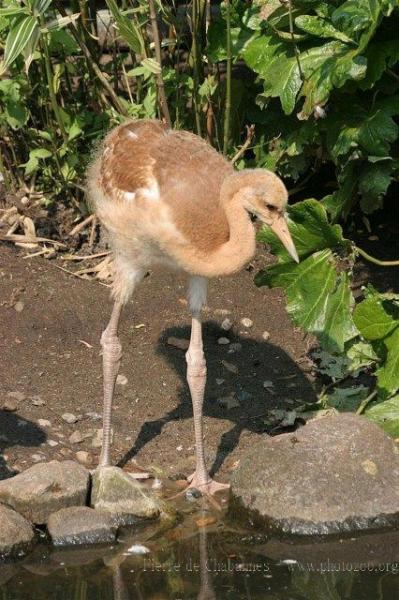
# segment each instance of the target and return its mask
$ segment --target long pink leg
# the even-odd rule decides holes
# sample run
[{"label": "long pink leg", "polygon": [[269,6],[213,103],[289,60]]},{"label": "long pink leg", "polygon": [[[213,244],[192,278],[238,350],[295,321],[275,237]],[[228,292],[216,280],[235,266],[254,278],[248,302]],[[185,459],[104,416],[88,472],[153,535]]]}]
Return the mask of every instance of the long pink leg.
[{"label": "long pink leg", "polygon": [[191,395],[193,407],[194,425],[196,452],[196,469],[188,487],[197,488],[208,494],[212,494],[218,491],[230,487],[226,484],[222,484],[212,480],[208,473],[205,462],[205,458],[203,434],[203,406],[206,381],[206,363],[203,350],[202,329],[200,310],[197,302],[189,302],[194,305],[194,310],[192,310],[192,323],[190,343],[186,356],[187,366],[187,380]]},{"label": "long pink leg", "polygon": [[103,417],[103,429],[102,448],[99,462],[99,466],[110,466],[111,422],[112,403],[115,384],[119,369],[120,361],[122,354],[122,347],[118,337],[118,325],[122,307],[122,302],[116,301],[113,308],[110,320],[101,337],[101,343],[103,350],[103,386],[104,394]]}]

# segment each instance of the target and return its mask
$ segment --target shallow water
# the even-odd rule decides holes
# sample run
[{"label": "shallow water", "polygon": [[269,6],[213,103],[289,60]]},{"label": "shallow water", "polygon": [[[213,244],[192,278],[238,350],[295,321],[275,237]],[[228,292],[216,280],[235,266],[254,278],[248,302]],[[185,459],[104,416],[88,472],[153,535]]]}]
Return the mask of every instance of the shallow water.
[{"label": "shallow water", "polygon": [[[338,539],[323,543],[290,543],[231,529],[218,515],[209,511],[188,513],[183,521],[172,529],[160,532],[158,524],[134,531],[125,529],[118,543],[110,547],[55,549],[45,544],[38,545],[33,553],[18,562],[0,565],[0,600],[133,600],[194,599],[198,600],[229,599],[339,600],[395,600],[399,598],[399,532],[390,532],[378,535],[369,535],[343,541]],[[148,550],[148,554],[134,554],[130,548],[135,545]]]}]

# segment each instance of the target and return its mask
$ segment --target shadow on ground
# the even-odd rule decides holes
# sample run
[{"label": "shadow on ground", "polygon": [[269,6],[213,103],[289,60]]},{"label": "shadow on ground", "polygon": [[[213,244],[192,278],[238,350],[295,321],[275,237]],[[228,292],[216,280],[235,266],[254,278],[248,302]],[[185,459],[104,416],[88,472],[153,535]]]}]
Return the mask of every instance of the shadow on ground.
[{"label": "shadow on ground", "polygon": [[0,480],[8,478],[16,474],[16,472],[8,467],[7,462],[4,457],[7,449],[13,446],[35,447],[46,441],[47,437],[41,428],[32,422],[20,417],[13,413],[2,410],[0,410]]},{"label": "shadow on ground", "polygon": [[[215,321],[205,321],[204,326],[204,347],[207,363],[207,384],[205,392],[204,415],[212,418],[232,421],[232,427],[221,436],[215,460],[210,470],[211,475],[219,470],[227,457],[238,445],[242,432],[246,430],[260,434],[267,431],[265,420],[269,410],[276,407],[290,410],[303,403],[316,401],[317,397],[310,383],[295,362],[280,348],[266,341],[262,342],[249,337],[229,332],[230,342],[241,344],[241,350],[229,354],[226,346],[217,345],[217,339],[227,335]],[[190,339],[190,328],[186,326],[166,328],[158,341],[157,353],[162,355],[179,376],[181,384],[177,392],[179,404],[161,418],[144,423],[132,448],[119,462],[119,466],[124,466],[150,441],[161,434],[163,428],[168,422],[192,418],[191,400],[186,380],[186,368],[185,353],[166,344],[167,337]],[[221,396],[226,396],[226,387],[239,400],[239,406],[228,409],[219,400]],[[223,365],[222,359],[237,368],[237,373],[232,373]],[[266,381],[271,381],[274,385],[269,392],[262,384]],[[223,379],[223,388],[217,384],[216,379]]]}]

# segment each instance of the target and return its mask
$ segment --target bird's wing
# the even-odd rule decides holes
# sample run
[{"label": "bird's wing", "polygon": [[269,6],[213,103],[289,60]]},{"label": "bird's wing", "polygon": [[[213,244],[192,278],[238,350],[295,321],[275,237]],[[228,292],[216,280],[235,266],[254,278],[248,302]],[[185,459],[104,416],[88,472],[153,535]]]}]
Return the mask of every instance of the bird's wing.
[{"label": "bird's wing", "polygon": [[158,121],[139,120],[124,124],[113,131],[105,140],[101,161],[101,184],[104,192],[114,199],[129,199],[140,190],[150,194],[159,194],[160,200],[169,207],[174,224],[190,243],[205,251],[224,243],[229,238],[229,229],[225,213],[220,204],[220,190],[223,179],[233,171],[231,164],[200,137],[185,131],[171,131]]}]

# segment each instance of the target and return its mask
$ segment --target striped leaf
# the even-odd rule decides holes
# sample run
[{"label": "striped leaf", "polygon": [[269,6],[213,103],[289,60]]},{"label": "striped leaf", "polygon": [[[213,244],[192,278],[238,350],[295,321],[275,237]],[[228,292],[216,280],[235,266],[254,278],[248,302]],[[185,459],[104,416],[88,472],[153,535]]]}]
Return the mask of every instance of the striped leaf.
[{"label": "striped leaf", "polygon": [[0,8],[0,16],[5,17],[11,17],[15,16],[19,14],[26,14],[26,10],[24,7],[14,6],[15,7],[5,8]]},{"label": "striped leaf", "polygon": [[120,35],[134,52],[138,54],[144,54],[144,42],[140,31],[131,20],[122,13],[114,0],[106,0],[106,2],[114,20]]},{"label": "striped leaf", "polygon": [[15,22],[8,35],[6,41],[4,55],[4,59],[0,67],[0,75],[4,72],[8,66],[12,64],[21,53],[27,45],[32,37],[32,36],[36,36],[38,25],[36,19],[32,16],[22,16]]},{"label": "striped leaf", "polygon": [[35,15],[42,15],[46,9],[51,5],[52,0],[35,0],[33,4],[33,11]]}]

